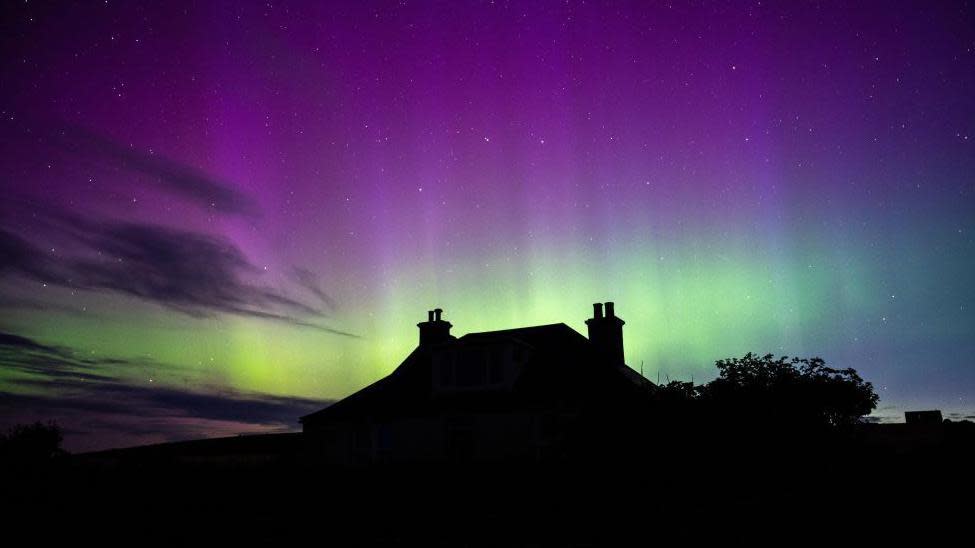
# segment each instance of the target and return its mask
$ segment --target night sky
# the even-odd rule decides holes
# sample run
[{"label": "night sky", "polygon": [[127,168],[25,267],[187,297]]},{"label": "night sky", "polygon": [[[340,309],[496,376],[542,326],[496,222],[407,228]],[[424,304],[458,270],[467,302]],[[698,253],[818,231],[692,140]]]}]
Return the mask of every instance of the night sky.
[{"label": "night sky", "polygon": [[908,409],[940,408],[952,419],[975,413],[975,6],[953,2],[771,3],[532,2],[140,3],[3,3],[0,49],[0,425],[53,418],[66,428],[66,447],[74,451],[198,437],[295,430],[298,417],[388,374],[417,344],[417,322],[439,305],[457,334],[563,321],[583,333],[592,302],[613,300],[625,321],[626,361],[649,378],[707,381],[715,375],[714,360],[751,352],[823,357],[831,366],[856,368],[882,396],[877,415],[889,419]]}]

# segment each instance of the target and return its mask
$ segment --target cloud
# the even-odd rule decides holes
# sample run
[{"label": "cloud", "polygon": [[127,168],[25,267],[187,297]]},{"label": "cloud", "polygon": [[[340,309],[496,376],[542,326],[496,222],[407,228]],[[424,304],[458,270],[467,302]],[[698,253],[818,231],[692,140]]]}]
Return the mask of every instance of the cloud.
[{"label": "cloud", "polygon": [[[93,313],[88,313],[76,308],[70,306],[11,296],[0,293],[0,309],[11,309],[41,311],[53,311],[65,314],[75,314],[79,315],[83,314],[89,318],[93,317]],[[0,268],[0,274],[2,274],[2,268]],[[0,233],[4,232],[0,229]],[[0,234],[1,239],[3,234]]]},{"label": "cloud", "polygon": [[300,314],[316,314],[315,310],[264,288],[257,287],[244,281],[245,274],[257,272],[237,248],[226,240],[201,234],[149,225],[124,223],[120,224],[77,224],[79,238],[99,254],[99,259],[76,259],[70,264],[71,274],[84,288],[110,290],[155,302],[199,316],[214,311],[275,317],[261,309],[271,306],[279,306]]},{"label": "cloud", "polygon": [[308,319],[322,315],[319,310],[271,288],[258,285],[248,280],[260,273],[234,244],[224,238],[161,226],[126,222],[94,222],[66,213],[50,214],[50,225],[73,241],[73,247],[83,252],[67,258],[54,258],[18,235],[0,228],[0,274],[15,274],[44,283],[85,290],[113,292],[148,301],[198,317],[224,313],[268,319],[316,329],[345,337],[358,337],[352,333],[320,325]]},{"label": "cloud", "polygon": [[188,389],[147,381],[141,384],[120,381],[116,375],[123,368],[149,368],[161,365],[129,359],[84,357],[68,348],[44,344],[17,334],[0,332],[0,365],[5,376],[6,391],[0,391],[0,428],[39,420],[55,420],[66,429],[66,446],[72,450],[87,450],[246,432],[294,431],[299,417],[326,406],[328,401],[217,389]]},{"label": "cloud", "polygon": [[337,307],[337,301],[322,289],[317,275],[309,270],[299,267],[293,267],[291,275],[293,280],[299,285],[318,298],[321,303],[325,305],[328,309],[334,311]]},{"label": "cloud", "polygon": [[[123,294],[199,317],[230,314],[260,318],[310,328],[340,336],[358,338],[357,334],[323,325],[315,319],[335,308],[335,300],[320,289],[312,273],[305,271],[291,279],[317,299],[312,306],[282,291],[253,282],[260,273],[234,244],[227,239],[196,232],[136,222],[98,221],[42,204],[27,216],[23,200],[11,196],[0,204],[0,243],[0,277],[14,275],[33,281],[75,289]],[[149,176],[143,180],[210,210],[227,214],[253,216],[259,211],[255,203],[230,185],[193,168],[120,143],[85,128],[67,123],[34,120],[21,136],[40,134],[60,151],[81,155],[83,159],[141,172]],[[71,311],[62,303],[48,303],[20,293],[10,296],[0,295],[0,308]],[[42,234],[46,228],[70,243],[56,246],[60,249],[75,249],[71,257],[60,257],[46,252],[49,246],[39,247],[23,236]]]},{"label": "cloud", "polygon": [[899,423],[903,422],[903,416],[898,414],[893,415],[870,415],[861,418],[861,421],[867,423],[880,424]]},{"label": "cloud", "polygon": [[51,353],[56,352],[54,347],[49,346],[38,343],[31,339],[17,335],[8,333],[0,332],[0,348],[7,347],[25,350],[34,350]]},{"label": "cloud", "polygon": [[205,208],[232,215],[257,216],[259,209],[250,198],[234,189],[230,184],[210,176],[203,172],[187,165],[165,158],[153,153],[127,146],[82,127],[66,124],[60,124],[52,130],[54,141],[67,151],[83,155],[86,159],[105,162],[147,175],[150,183]]},{"label": "cloud", "polygon": [[0,274],[15,273],[44,282],[57,282],[60,278],[56,275],[54,266],[48,258],[24,238],[0,228]]},{"label": "cloud", "polygon": [[[0,332],[0,373],[9,377],[11,373],[15,374],[13,379],[6,380],[12,384],[30,384],[40,378],[47,382],[51,380],[108,381],[114,378],[100,373],[100,369],[106,367],[116,368],[136,364],[128,360],[87,356],[81,356],[67,348],[43,344],[29,338],[6,332]],[[144,362],[139,366],[145,366]]]},{"label": "cloud", "polygon": [[329,405],[328,401],[226,391],[209,393],[137,386],[119,383],[75,383],[67,387],[68,393],[57,393],[53,395],[0,393],[0,428],[6,429],[16,424],[53,420],[65,429],[65,447],[70,451],[86,451],[207,437],[229,436],[246,433],[265,433],[297,431],[297,418]]},{"label": "cloud", "polygon": [[[157,418],[166,417],[176,419],[189,417],[258,425],[296,426],[299,417],[322,408],[328,403],[320,400],[231,391],[226,389],[210,393],[165,387],[140,386],[112,381],[101,382],[94,386],[79,380],[57,380],[58,389],[64,392],[53,396],[34,394],[4,394],[4,403],[10,404],[9,412],[15,412],[16,408],[55,409],[77,413],[119,414],[129,417]],[[22,381],[18,384],[48,385],[43,381]]]}]

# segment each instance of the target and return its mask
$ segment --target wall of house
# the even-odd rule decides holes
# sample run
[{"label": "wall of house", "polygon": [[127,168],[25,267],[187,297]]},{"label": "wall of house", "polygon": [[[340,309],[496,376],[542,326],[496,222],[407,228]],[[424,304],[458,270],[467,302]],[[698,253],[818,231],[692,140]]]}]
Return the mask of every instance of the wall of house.
[{"label": "wall of house", "polygon": [[309,454],[313,459],[336,464],[361,464],[375,462],[414,462],[528,460],[536,459],[551,447],[558,434],[552,430],[552,417],[528,413],[506,413],[502,414],[477,414],[424,418],[399,418],[387,421],[350,422],[338,424],[308,433]]}]

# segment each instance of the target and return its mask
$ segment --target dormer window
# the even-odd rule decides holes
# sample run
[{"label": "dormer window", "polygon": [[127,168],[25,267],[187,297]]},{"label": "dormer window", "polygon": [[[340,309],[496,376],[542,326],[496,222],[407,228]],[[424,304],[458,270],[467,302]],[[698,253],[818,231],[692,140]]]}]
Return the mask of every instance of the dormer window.
[{"label": "dormer window", "polygon": [[494,385],[502,384],[504,381],[504,374],[503,365],[500,360],[494,360],[489,365],[489,370],[488,383]]},{"label": "dormer window", "polygon": [[506,370],[513,366],[509,357],[513,354],[508,346],[490,345],[453,349],[437,354],[434,358],[434,379],[438,389],[454,390],[489,389],[504,387],[506,379]]}]

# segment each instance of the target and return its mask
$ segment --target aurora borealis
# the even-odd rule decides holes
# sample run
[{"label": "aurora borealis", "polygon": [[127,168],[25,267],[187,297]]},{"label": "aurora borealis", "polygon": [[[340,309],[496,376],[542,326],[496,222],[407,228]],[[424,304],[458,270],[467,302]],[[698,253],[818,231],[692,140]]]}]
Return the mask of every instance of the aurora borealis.
[{"label": "aurora borealis", "polygon": [[110,2],[73,5],[6,4],[0,34],[0,425],[54,418],[67,427],[67,449],[80,450],[175,439],[295,429],[297,417],[388,374],[417,343],[416,325],[430,308],[442,306],[456,334],[562,321],[583,333],[592,302],[613,300],[625,321],[626,362],[650,377],[709,380],[715,360],[751,351],[822,357],[831,365],[856,368],[882,396],[878,416],[895,417],[906,409],[939,408],[951,419],[975,415],[975,100],[975,12],[966,3],[728,3],[651,5],[644,2],[213,2],[173,3]]}]

